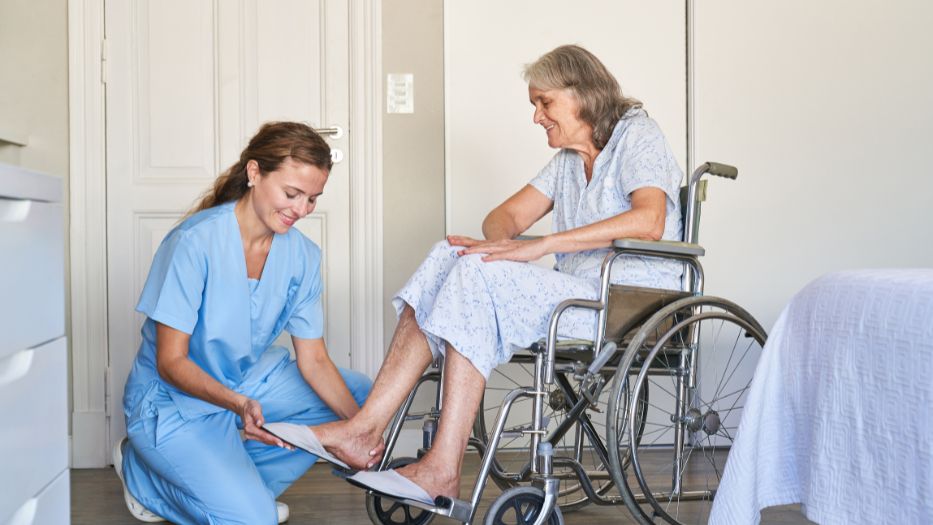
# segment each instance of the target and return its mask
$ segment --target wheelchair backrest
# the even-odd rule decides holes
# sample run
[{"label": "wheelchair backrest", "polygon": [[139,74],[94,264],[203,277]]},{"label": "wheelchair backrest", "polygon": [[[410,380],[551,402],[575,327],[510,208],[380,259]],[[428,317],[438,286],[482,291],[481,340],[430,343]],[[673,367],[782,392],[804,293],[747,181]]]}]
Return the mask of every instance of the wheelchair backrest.
[{"label": "wheelchair backrest", "polygon": [[[685,263],[683,286],[682,291],[666,290],[619,285],[610,285],[604,328],[604,340],[611,340],[620,343],[631,337],[640,325],[661,308],[681,298],[693,295],[691,271]],[[698,243],[698,239],[701,205],[706,199],[707,183],[702,177],[706,174],[732,179],[737,177],[738,171],[735,167],[721,163],[707,162],[698,167],[688,179],[687,185],[682,187],[679,194],[683,229],[683,242]],[[693,336],[685,331],[677,339],[681,341],[691,341]],[[690,184],[694,186],[691,199]]]}]

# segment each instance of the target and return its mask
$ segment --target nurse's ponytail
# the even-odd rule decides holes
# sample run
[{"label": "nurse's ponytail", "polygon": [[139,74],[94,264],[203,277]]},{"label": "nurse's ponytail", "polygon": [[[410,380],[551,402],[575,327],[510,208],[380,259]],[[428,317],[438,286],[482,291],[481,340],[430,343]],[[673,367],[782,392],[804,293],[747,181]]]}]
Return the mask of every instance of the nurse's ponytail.
[{"label": "nurse's ponytail", "polygon": [[217,178],[211,188],[203,194],[195,207],[188,212],[187,216],[215,206],[240,199],[249,191],[246,166],[251,159],[258,163],[261,175],[277,170],[288,157],[297,162],[310,165],[329,172],[332,167],[332,163],[329,146],[322,137],[306,124],[295,122],[270,122],[263,125],[240,155],[240,159]]}]

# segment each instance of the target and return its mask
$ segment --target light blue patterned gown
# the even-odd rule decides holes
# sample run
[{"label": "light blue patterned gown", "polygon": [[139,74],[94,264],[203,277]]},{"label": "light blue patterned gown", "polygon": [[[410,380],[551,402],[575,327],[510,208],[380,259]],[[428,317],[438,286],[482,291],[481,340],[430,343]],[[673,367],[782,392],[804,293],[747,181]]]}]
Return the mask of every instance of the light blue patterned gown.
[{"label": "light blue patterned gown", "polygon": [[[467,358],[486,378],[495,366],[508,361],[512,353],[545,337],[550,314],[558,303],[569,298],[596,298],[598,294],[599,270],[608,248],[559,255],[553,271],[528,263],[508,261],[482,262],[482,255],[457,256],[458,249],[443,241],[435,245],[425,260],[392,301],[399,316],[406,303],[412,307],[418,324],[426,335],[434,357],[445,352],[445,342]],[[657,187],[667,194],[667,212],[663,240],[682,240],[679,204],[679,189],[682,173],[666,140],[657,124],[641,108],[633,108],[617,123],[609,141],[595,160],[591,182],[587,185],[582,158],[572,150],[560,150],[530,183],[554,202],[552,230],[558,232],[580,227],[614,216],[631,209],[631,192],[644,187]],[[613,269],[612,282],[659,288],[680,289],[682,268],[680,263],[630,256],[618,259]],[[564,338],[593,338],[596,314],[589,310],[569,309],[561,318],[557,335]]]}]

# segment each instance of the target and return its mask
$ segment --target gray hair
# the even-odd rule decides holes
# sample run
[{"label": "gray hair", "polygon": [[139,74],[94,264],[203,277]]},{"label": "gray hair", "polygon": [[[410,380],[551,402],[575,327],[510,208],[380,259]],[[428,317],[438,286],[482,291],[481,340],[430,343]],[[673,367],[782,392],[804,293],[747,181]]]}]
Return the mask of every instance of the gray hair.
[{"label": "gray hair", "polygon": [[575,45],[565,45],[556,48],[524,67],[523,78],[532,87],[540,89],[568,89],[574,94],[580,105],[578,117],[593,128],[593,142],[600,149],[606,146],[616,124],[629,109],[643,106],[637,99],[624,97],[618,82],[598,58],[582,47]]}]

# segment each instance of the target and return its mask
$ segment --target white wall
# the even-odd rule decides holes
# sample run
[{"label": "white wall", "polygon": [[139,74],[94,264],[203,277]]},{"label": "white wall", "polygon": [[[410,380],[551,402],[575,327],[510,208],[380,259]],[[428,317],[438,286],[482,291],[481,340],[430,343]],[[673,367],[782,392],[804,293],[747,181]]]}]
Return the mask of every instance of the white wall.
[{"label": "white wall", "polygon": [[[3,0],[0,4],[0,161],[65,178],[68,173],[68,61],[67,36],[67,0]],[[2,140],[9,137],[25,139],[26,147],[9,144]]]},{"label": "white wall", "polygon": [[[557,151],[549,148],[542,127],[533,124],[533,109],[528,98],[527,86],[521,77],[522,67],[557,46],[574,43],[582,45],[599,57],[618,79],[625,94],[641,99],[650,115],[658,121],[683,166],[686,153],[685,12],[683,2],[662,2],[577,0],[571,10],[563,0],[528,0],[518,1],[474,0],[467,2],[452,0],[445,3],[445,37],[447,168],[447,232],[481,237],[481,222],[486,213],[530,181]],[[544,234],[550,230],[550,218],[546,218],[530,231]]]},{"label": "white wall", "polygon": [[[383,74],[409,73],[414,75],[414,113],[383,113],[383,251],[384,343],[388,346],[397,323],[395,311],[390,302],[395,293],[404,285],[433,245],[444,237],[444,159],[443,0],[384,0],[382,8]],[[408,422],[403,429],[393,457],[414,457],[422,443],[421,422]],[[434,388],[426,386],[414,401],[413,411],[425,411],[434,405]]]},{"label": "white wall", "polygon": [[383,142],[384,310],[385,345],[389,345],[396,323],[396,313],[389,301],[405,283],[423,259],[432,245],[444,237],[444,157],[443,0],[385,0],[383,4],[383,73],[388,74],[409,73],[414,75],[414,113],[383,113]]},{"label": "white wall", "polygon": [[712,180],[700,241],[710,254],[704,260],[708,281],[707,292],[728,297],[749,308],[768,329],[791,296],[809,281],[826,272],[849,268],[933,266],[933,182],[928,153],[933,135],[933,4],[922,1],[881,2],[807,1],[770,2],[731,0],[695,1],[695,160],[720,160],[736,164],[741,172],[737,181]]},{"label": "white wall", "polygon": [[[699,242],[706,247],[707,293],[728,297],[748,308],[768,329],[793,293],[822,273],[849,268],[933,266],[933,182],[924,153],[933,139],[933,30],[933,4],[917,0],[897,2],[746,2],[738,0],[693,1],[693,118],[694,164],[712,159],[737,165],[741,174],[736,182],[712,179]],[[530,179],[551,155],[532,119],[520,67],[558,44],[576,42],[591,48],[617,75],[626,93],[641,98],[667,134],[684,168],[686,146],[683,129],[684,3],[577,2],[569,11],[559,2],[446,2],[448,231],[479,235],[479,222],[487,211]],[[548,224],[539,224],[535,232],[546,232]]]}]

